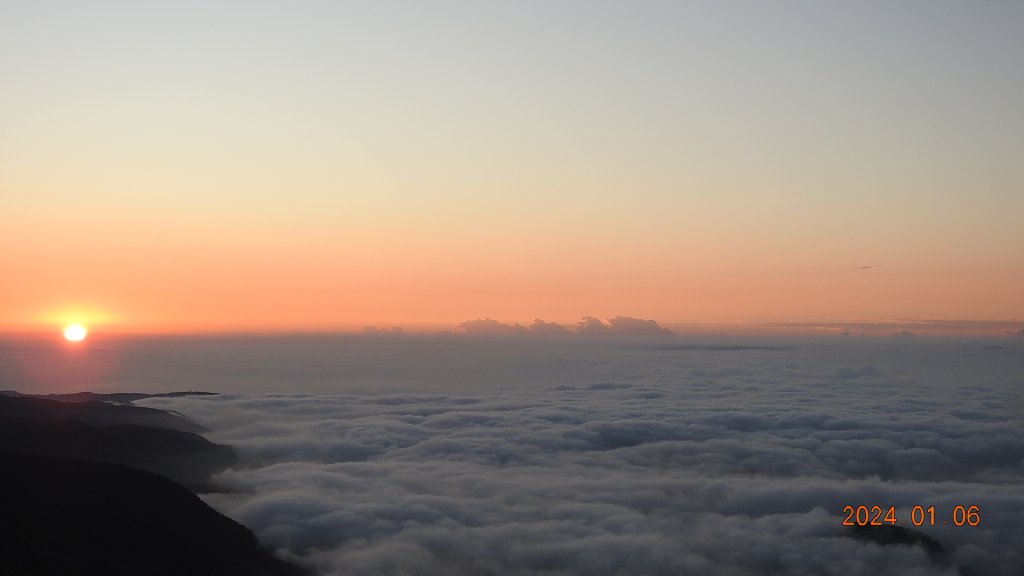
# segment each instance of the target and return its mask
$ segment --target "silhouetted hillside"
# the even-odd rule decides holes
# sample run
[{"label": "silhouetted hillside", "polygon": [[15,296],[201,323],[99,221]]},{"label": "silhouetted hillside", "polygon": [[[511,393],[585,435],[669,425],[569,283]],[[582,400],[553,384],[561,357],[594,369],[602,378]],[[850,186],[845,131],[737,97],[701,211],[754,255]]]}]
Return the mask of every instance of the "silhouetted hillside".
[{"label": "silhouetted hillside", "polygon": [[23,455],[0,454],[0,508],[4,515],[0,527],[0,552],[3,574],[10,576],[91,575],[124,576],[281,576],[304,573],[260,547],[251,531],[207,506],[197,496],[166,478],[122,465]]},{"label": "silhouetted hillside", "polygon": [[100,401],[83,399],[90,397],[91,393],[86,393],[69,396],[53,396],[46,398],[24,395],[11,391],[2,391],[0,395],[0,416],[41,420],[71,419],[94,425],[129,424],[162,428],[197,433],[207,430],[177,413],[154,409],[123,404],[112,404],[107,401],[125,402],[127,397],[149,397],[152,395],[121,394],[93,395]]},{"label": "silhouetted hillside", "polygon": [[20,418],[0,418],[0,452],[41,455],[118,463],[136,467],[166,476],[195,490],[208,492],[212,487],[209,481],[211,475],[228,467],[237,458],[232,447],[215,444],[198,435],[174,430],[129,425],[95,426],[72,420],[37,421]]},{"label": "silhouetted hillside", "polygon": [[199,391],[181,391],[165,393],[106,393],[82,392],[62,394],[25,394],[11,390],[0,391],[1,396],[40,398],[69,403],[94,402],[122,403],[127,404],[137,400],[152,398],[174,398],[188,396],[214,396],[218,393]]},{"label": "silhouetted hillside", "polygon": [[[191,424],[186,418],[157,410],[92,402],[70,404],[37,398],[0,396],[0,452],[33,454],[120,463],[164,475],[193,489],[201,491],[210,490],[209,477],[226,468],[237,459],[232,447],[214,444],[197,434],[180,430],[182,422]],[[168,429],[158,425],[167,422],[174,424],[176,428]],[[136,425],[140,421],[154,423],[150,425]]]}]

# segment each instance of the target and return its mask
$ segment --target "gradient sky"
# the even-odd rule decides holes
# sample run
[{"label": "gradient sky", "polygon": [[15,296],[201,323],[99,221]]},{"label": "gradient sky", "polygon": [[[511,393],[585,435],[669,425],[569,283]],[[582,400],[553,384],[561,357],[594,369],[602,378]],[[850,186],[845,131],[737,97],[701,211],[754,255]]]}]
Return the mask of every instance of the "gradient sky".
[{"label": "gradient sky", "polygon": [[481,316],[519,322],[628,315],[668,322],[777,322],[917,319],[1024,320],[1024,4],[1016,2],[311,2],[102,2],[2,1],[0,19],[0,329],[24,329],[75,320],[132,330],[347,329],[366,325],[446,325]]}]

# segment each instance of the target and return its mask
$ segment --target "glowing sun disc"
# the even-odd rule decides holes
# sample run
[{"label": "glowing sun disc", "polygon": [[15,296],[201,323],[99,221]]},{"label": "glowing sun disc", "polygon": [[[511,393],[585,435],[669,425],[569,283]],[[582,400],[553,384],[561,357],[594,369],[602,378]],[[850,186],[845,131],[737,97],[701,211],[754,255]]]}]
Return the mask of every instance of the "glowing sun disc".
[{"label": "glowing sun disc", "polygon": [[63,334],[65,339],[69,341],[76,342],[84,340],[89,331],[81,324],[72,324],[65,327]]}]

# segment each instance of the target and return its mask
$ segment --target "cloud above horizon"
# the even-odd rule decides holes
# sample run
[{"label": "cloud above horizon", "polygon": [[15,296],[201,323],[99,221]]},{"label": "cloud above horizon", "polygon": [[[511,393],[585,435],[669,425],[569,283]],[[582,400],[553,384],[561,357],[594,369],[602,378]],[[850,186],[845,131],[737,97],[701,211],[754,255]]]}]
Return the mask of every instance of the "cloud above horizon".
[{"label": "cloud above horizon", "polygon": [[[634,376],[599,381],[584,373],[555,386],[523,373],[523,385],[454,392],[415,391],[356,394],[225,395],[208,398],[152,399],[145,405],[179,410],[215,431],[211,439],[236,446],[247,464],[218,477],[231,493],[205,495],[207,501],[254,530],[264,542],[326,574],[511,574],[534,575],[701,573],[710,575],[811,574],[1017,575],[1024,566],[1024,443],[1019,350],[935,349],[915,341],[895,351],[890,344],[809,350],[764,347],[634,348],[610,356],[609,347],[594,348],[593,363],[612,360]],[[905,519],[913,506],[934,506],[940,522],[958,505],[980,505],[982,522],[978,527],[926,526],[918,529],[949,552],[941,559],[922,546],[859,538],[841,525],[843,505],[893,505]]]},{"label": "cloud above horizon", "polygon": [[467,334],[474,335],[565,335],[574,334],[590,336],[610,336],[674,335],[674,331],[661,327],[656,321],[622,316],[618,316],[608,319],[607,323],[596,317],[585,316],[572,328],[555,323],[537,319],[528,327],[517,323],[513,324],[502,323],[489,317],[466,321],[459,325]]}]

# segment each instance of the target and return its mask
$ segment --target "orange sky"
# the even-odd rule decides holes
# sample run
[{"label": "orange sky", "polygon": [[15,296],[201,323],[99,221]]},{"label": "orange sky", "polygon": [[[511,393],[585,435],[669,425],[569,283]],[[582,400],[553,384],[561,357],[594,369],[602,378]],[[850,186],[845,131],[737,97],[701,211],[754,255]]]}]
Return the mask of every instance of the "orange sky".
[{"label": "orange sky", "polygon": [[[0,330],[40,329],[76,320],[113,330],[152,332],[208,330],[350,330],[365,325],[446,328],[481,316],[522,323],[624,315],[675,323],[841,322],[930,319],[1024,321],[1024,192],[1023,72],[1013,55],[1024,53],[1017,6],[941,6],[928,15],[909,8],[832,7],[820,13],[751,3],[752,20],[724,7],[675,5],[544,7],[520,2],[484,10],[456,3],[432,10],[360,8],[263,6],[260,11],[197,6],[68,6],[60,19],[33,5],[0,7],[0,159]],[[962,42],[949,43],[949,21]]]},{"label": "orange sky", "polygon": [[158,234],[141,227],[108,235],[65,237],[56,231],[5,256],[4,269],[10,272],[0,310],[8,329],[29,329],[75,321],[127,331],[255,330],[352,330],[368,325],[436,328],[483,316],[524,324],[538,318],[570,324],[587,314],[606,318],[620,314],[669,322],[699,323],[848,321],[908,319],[1017,319],[1024,276],[1020,268],[975,267],[845,266],[776,264],[751,267],[696,265],[636,249],[607,245],[595,253],[585,246],[545,245],[525,240],[512,244],[454,245],[431,239],[383,242],[367,238],[360,248],[323,240],[257,236],[251,241]]}]

